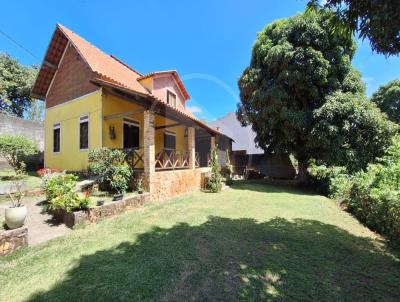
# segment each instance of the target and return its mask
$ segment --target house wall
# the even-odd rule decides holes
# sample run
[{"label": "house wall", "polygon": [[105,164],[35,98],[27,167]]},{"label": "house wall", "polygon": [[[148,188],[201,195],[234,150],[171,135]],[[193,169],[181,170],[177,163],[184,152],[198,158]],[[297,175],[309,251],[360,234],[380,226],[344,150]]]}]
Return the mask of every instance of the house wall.
[{"label": "house wall", "polygon": [[94,77],[94,73],[90,69],[88,65],[86,64],[73,46],[69,44],[59,64],[59,66],[46,97],[46,108],[52,107],[95,91],[99,89],[98,87],[90,82],[90,79]]},{"label": "house wall", "polygon": [[167,91],[168,89],[175,93],[177,97],[177,108],[183,110],[185,107],[185,101],[183,96],[173,77],[174,76],[169,75],[167,76],[162,76],[154,77],[153,82],[153,89],[152,93],[157,97],[165,102],[167,101]]},{"label": "house wall", "polygon": [[[143,112],[141,111],[145,109],[141,106],[123,99],[116,96],[104,93],[103,97],[103,101],[102,110],[104,116],[122,113],[130,111],[138,111],[138,113],[124,117],[133,120],[139,123],[140,130],[139,135],[140,146],[142,147],[144,143],[143,134]],[[104,147],[113,148],[123,148],[123,118],[121,117],[103,121],[103,125],[102,138]],[[110,138],[110,127],[114,127],[115,133],[115,138],[113,139]]]},{"label": "house wall", "polygon": [[[51,168],[56,168],[64,170],[77,171],[86,170],[88,161],[88,151],[81,151],[79,148],[79,118],[85,114],[89,114],[89,150],[96,148],[101,146],[101,90],[97,91],[68,102],[46,109],[45,124],[45,154],[44,158],[45,166]],[[59,122],[61,125],[61,136],[60,153],[53,153],[53,125]]]}]

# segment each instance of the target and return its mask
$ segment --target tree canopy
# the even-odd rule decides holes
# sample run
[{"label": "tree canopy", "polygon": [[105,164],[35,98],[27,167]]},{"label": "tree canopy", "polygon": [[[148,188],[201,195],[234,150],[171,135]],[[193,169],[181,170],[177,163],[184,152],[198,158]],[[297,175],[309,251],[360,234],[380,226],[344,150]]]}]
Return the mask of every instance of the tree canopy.
[{"label": "tree canopy", "polygon": [[319,151],[318,160],[328,165],[345,166],[349,172],[358,171],[365,168],[374,159],[382,155],[390,145],[393,137],[397,129],[397,125],[389,121],[374,103],[371,102],[361,95],[345,92],[337,92],[327,97],[324,105],[317,109],[314,114],[316,122],[311,134],[311,141],[315,143],[316,151]]},{"label": "tree canopy", "polygon": [[0,111],[15,115],[19,117],[23,117],[24,112],[30,109],[33,100],[30,96],[30,91],[35,79],[37,73],[37,69],[31,66],[24,66],[7,54],[0,54]]},{"label": "tree canopy", "polygon": [[[251,124],[256,134],[256,141],[266,152],[294,154],[299,163],[299,179],[306,181],[308,163],[311,158],[318,159],[325,143],[323,139],[317,140],[319,129],[323,129],[321,125],[322,113],[318,115],[318,109],[326,104],[329,96],[338,93],[363,97],[365,88],[361,81],[360,75],[350,64],[355,51],[355,44],[351,36],[343,35],[328,29],[330,22],[330,13],[324,13],[312,12],[273,22],[260,32],[253,47],[250,66],[245,69],[239,81],[240,97],[241,101],[238,105],[237,116],[243,125]],[[354,117],[349,110],[345,112],[350,120]],[[340,146],[336,145],[332,150],[331,154],[335,153]],[[357,128],[353,131],[364,131]],[[372,139],[366,135],[365,139]],[[341,135],[340,130],[336,135]],[[359,147],[352,150],[358,151]],[[363,140],[363,144],[369,143]],[[328,158],[327,152],[324,157]]]},{"label": "tree canopy", "polygon": [[[325,8],[334,11],[336,16],[342,23],[333,22],[335,30],[339,30],[343,29],[342,24],[349,34],[358,31],[360,38],[364,39],[369,38],[371,46],[374,51],[387,55],[392,55],[399,54],[400,50],[400,1],[396,0],[377,0],[373,1],[369,0],[324,0],[322,6]],[[319,0],[311,0],[308,5],[313,8],[318,7],[318,3],[323,2]]]},{"label": "tree canopy", "polygon": [[394,80],[382,86],[372,95],[371,100],[373,102],[384,112],[388,115],[389,119],[398,124],[400,124],[400,80]]}]

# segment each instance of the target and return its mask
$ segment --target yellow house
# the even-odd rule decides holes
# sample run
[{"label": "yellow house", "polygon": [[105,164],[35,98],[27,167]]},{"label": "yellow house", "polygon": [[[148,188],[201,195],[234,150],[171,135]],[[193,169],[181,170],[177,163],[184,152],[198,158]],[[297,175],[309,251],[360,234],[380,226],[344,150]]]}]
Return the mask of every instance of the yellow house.
[{"label": "yellow house", "polygon": [[45,147],[44,158],[46,167],[72,171],[87,170],[89,150],[101,147],[123,149],[127,153],[127,157],[134,170],[144,173],[145,182],[150,192],[157,192],[157,197],[167,197],[197,188],[200,184],[202,173],[207,172],[208,155],[211,147],[218,143],[227,150],[231,149],[231,139],[211,128],[193,116],[185,107],[189,96],[176,70],[156,72],[143,75],[116,58],[103,52],[67,28],[58,24],[53,34],[31,94],[35,98],[44,100],[46,105],[45,118]]}]

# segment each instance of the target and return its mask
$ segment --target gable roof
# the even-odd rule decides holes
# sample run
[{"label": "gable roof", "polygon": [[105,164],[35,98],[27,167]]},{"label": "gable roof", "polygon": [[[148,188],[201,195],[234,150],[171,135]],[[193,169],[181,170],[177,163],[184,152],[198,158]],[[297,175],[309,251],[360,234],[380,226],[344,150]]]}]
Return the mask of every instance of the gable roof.
[{"label": "gable roof", "polygon": [[165,70],[167,71],[162,71],[152,72],[148,74],[142,76],[138,78],[139,83],[142,80],[156,76],[161,75],[172,75],[177,83],[179,88],[185,99],[186,100],[190,99],[190,97],[179,76],[176,70]]},{"label": "gable roof", "polygon": [[[138,82],[138,78],[142,76],[141,74],[124,63],[115,57],[105,53],[70,30],[62,25],[57,23],[56,29],[47,51],[46,55],[35,84],[32,90],[32,95],[40,99],[44,99],[51,82],[46,80],[53,77],[56,69],[60,61],[68,42],[72,44],[90,68],[99,78],[116,83],[130,89],[144,94],[148,94],[147,90]],[[49,62],[54,68],[49,68]]]},{"label": "gable roof", "polygon": [[82,58],[93,72],[95,76],[90,80],[102,85],[118,87],[130,93],[136,93],[143,96],[148,97],[151,101],[160,102],[165,106],[192,120],[199,125],[211,132],[221,134],[221,133],[209,127],[194,116],[190,110],[175,108],[167,104],[152,94],[140,84],[140,81],[151,76],[163,74],[172,74],[177,82],[181,90],[185,97],[190,98],[176,70],[155,72],[145,75],[143,75],[120,60],[113,56],[105,53],[78,35],[61,24],[57,24],[47,50],[37,77],[31,92],[31,96],[40,100],[44,100],[49,89],[63,55],[69,43],[73,45]]}]

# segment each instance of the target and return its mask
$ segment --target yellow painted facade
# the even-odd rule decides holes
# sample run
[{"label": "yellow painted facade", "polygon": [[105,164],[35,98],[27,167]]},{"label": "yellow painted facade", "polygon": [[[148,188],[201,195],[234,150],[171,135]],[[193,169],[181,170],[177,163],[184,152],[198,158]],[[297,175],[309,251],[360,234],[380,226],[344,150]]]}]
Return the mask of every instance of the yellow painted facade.
[{"label": "yellow painted facade", "polygon": [[[62,169],[63,170],[76,171],[85,170],[87,166],[87,162],[88,150],[79,150],[79,138],[80,116],[89,115],[89,149],[97,148],[101,146],[101,90],[88,95],[60,105],[46,109],[45,118],[45,147],[44,158],[46,167]],[[53,152],[53,125],[60,122],[61,135],[60,144],[60,152],[56,153]]]},{"label": "yellow painted facade", "polygon": [[[136,104],[110,94],[100,91],[51,108],[46,109],[45,128],[45,166],[48,167],[71,171],[79,171],[87,169],[88,159],[88,150],[79,150],[79,126],[80,116],[89,115],[89,150],[100,147],[117,148],[123,148],[123,120],[126,119],[132,120],[138,123],[140,128],[139,135],[140,147],[143,147],[144,141],[143,128],[144,116],[143,112],[144,108]],[[164,131],[173,132],[176,136],[176,150],[187,150],[188,146],[187,137],[185,137],[186,126],[181,125],[164,129],[155,130],[155,150],[156,154],[164,148]],[[61,134],[61,144],[59,153],[53,153],[53,125],[60,122]],[[155,127],[165,125],[176,124],[176,121],[171,120],[161,116],[156,115],[155,120]],[[114,116],[132,111],[132,114],[122,117]],[[114,138],[109,134],[113,128]],[[142,168],[144,165],[140,165],[135,168]],[[104,117],[113,117],[105,120]]]}]

